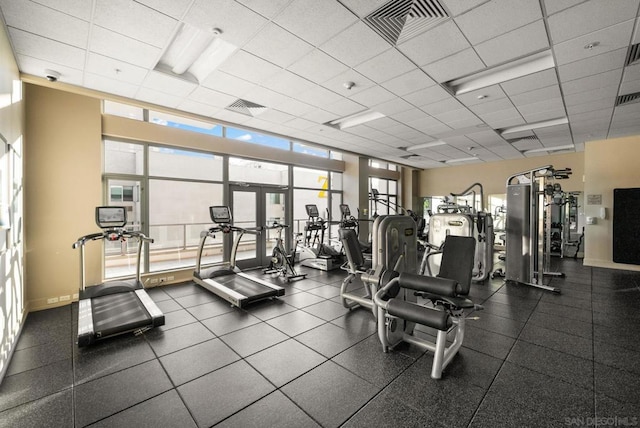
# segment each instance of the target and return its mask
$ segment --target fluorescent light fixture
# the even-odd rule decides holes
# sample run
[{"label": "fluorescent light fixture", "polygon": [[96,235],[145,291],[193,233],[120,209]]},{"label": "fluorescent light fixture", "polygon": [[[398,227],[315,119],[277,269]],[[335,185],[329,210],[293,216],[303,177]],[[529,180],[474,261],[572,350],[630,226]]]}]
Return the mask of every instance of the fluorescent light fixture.
[{"label": "fluorescent light fixture", "polygon": [[365,111],[361,112],[348,116],[325,123],[326,125],[331,126],[340,130],[355,126],[375,120],[386,116],[385,115],[376,111],[368,110]]},{"label": "fluorescent light fixture", "polygon": [[505,64],[495,67],[462,78],[451,80],[445,84],[452,89],[455,95],[459,95],[490,86],[555,67],[555,63],[551,51],[548,50]]},{"label": "fluorescent light fixture", "polygon": [[500,132],[501,135],[536,129],[560,125],[568,123],[568,118],[564,117],[565,118],[559,118],[538,122],[515,126],[502,129]]},{"label": "fluorescent light fixture", "polygon": [[573,149],[576,147],[572,144],[568,144],[570,145],[558,146],[550,147],[546,147],[528,150],[522,153],[526,155],[534,153],[543,152],[551,152],[565,150],[569,149]]},{"label": "fluorescent light fixture", "polygon": [[408,151],[413,151],[428,148],[435,147],[443,145],[446,145],[447,143],[441,140],[425,143],[422,143],[417,145],[406,147],[407,152]]},{"label": "fluorescent light fixture", "polygon": [[162,56],[156,68],[170,70],[173,74],[185,75],[189,74],[201,82],[236,51],[238,47],[218,37],[223,33],[217,28],[207,31],[183,23],[180,27],[174,38]]},{"label": "fluorescent light fixture", "polygon": [[445,161],[446,164],[450,164],[454,163],[470,161],[477,160],[479,160],[479,158],[475,157],[468,157],[466,158],[450,159]]}]

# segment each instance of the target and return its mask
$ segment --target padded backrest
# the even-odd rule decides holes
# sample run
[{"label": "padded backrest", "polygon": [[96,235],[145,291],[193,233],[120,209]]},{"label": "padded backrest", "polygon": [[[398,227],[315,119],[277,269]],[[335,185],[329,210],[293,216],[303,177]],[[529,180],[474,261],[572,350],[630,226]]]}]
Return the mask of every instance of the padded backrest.
[{"label": "padded backrest", "polygon": [[361,250],[356,233],[354,229],[345,229],[341,228],[339,231],[339,237],[343,245],[349,264],[350,270],[353,271],[359,270],[365,264],[364,257]]},{"label": "padded backrest", "polygon": [[468,236],[463,236],[447,235],[445,239],[440,267],[440,270],[437,276],[444,278],[456,280],[461,286],[461,291],[460,295],[466,295],[469,293],[471,281],[473,274],[476,241],[474,237]]}]

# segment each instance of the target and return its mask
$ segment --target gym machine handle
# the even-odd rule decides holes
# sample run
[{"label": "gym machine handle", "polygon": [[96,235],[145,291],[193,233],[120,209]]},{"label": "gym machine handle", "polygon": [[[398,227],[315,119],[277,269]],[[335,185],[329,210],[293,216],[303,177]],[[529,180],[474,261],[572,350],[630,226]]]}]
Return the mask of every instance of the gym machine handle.
[{"label": "gym machine handle", "polygon": [[75,249],[81,246],[85,245],[86,242],[101,239],[107,239],[109,235],[113,234],[117,234],[123,238],[131,238],[135,237],[145,242],[153,243],[155,239],[147,237],[147,236],[140,232],[132,232],[119,230],[115,230],[111,229],[100,233],[95,233],[87,235],[80,237],[77,241],[72,244],[72,248]]}]

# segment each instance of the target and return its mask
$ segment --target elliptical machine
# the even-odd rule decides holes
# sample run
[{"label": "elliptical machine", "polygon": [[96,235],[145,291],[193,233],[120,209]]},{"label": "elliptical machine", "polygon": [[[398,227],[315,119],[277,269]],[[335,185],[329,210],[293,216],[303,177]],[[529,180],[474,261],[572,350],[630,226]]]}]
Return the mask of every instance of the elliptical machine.
[{"label": "elliptical machine", "polygon": [[289,282],[296,279],[304,279],[307,275],[306,273],[298,274],[294,267],[297,243],[298,242],[293,243],[291,253],[287,253],[282,236],[283,230],[290,226],[274,221],[272,225],[264,227],[263,229],[275,229],[277,233],[276,241],[276,245],[273,249],[269,266],[262,271],[266,274],[270,274],[277,273]]},{"label": "elliptical machine", "polygon": [[308,217],[305,227],[305,231],[304,244],[300,249],[298,258],[301,265],[318,269],[325,271],[330,271],[339,268],[343,262],[341,254],[337,251],[324,243],[325,232],[327,227],[327,222],[319,216],[317,205],[308,203],[305,207]]}]

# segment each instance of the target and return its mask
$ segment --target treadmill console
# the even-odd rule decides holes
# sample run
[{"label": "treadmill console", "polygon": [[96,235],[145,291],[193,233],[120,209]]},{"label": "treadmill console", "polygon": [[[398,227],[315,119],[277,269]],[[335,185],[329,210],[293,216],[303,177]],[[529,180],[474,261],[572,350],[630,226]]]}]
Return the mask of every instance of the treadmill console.
[{"label": "treadmill console", "polygon": [[231,214],[228,206],[212,206],[209,208],[210,212],[210,216],[213,222],[217,224],[230,224],[232,219],[231,218]]},{"label": "treadmill console", "polygon": [[308,216],[313,218],[315,217],[319,217],[319,212],[316,204],[308,204],[304,206],[306,207],[305,208]]},{"label": "treadmill console", "polygon": [[127,222],[126,207],[102,206],[96,207],[95,216],[96,222],[99,227],[103,229],[116,228],[121,228],[125,226]]}]

